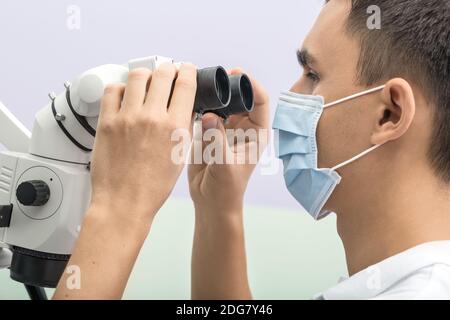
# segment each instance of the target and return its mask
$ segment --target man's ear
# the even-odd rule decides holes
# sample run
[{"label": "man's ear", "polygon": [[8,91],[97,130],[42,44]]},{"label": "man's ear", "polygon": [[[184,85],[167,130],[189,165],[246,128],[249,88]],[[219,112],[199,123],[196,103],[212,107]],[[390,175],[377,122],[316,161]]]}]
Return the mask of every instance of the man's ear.
[{"label": "man's ear", "polygon": [[372,136],[372,143],[375,145],[380,145],[400,138],[407,132],[413,121],[416,110],[414,95],[412,88],[408,82],[400,78],[395,78],[386,83],[386,85],[382,92],[382,99],[379,110],[378,109],[376,128]]}]

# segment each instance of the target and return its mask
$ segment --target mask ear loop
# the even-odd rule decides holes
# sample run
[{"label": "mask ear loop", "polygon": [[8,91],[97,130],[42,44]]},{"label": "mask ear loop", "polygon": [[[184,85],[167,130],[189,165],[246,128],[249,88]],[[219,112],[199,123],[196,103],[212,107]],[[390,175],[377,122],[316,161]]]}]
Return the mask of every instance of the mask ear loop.
[{"label": "mask ear loop", "polygon": [[[387,85],[383,85],[378,87],[349,96],[335,101],[324,105],[324,108],[326,108],[334,106],[353,99],[379,91],[385,88],[386,86]],[[335,171],[352,163],[367,155],[368,154],[382,146],[383,145],[375,145],[367,150],[345,162],[334,167],[331,170]]]},{"label": "mask ear loop", "polygon": [[370,94],[371,93],[379,91],[385,88],[386,86],[387,85],[383,85],[366,91],[349,96],[335,101],[324,105],[324,108],[328,108],[347,101],[352,100],[359,97]]},{"label": "mask ear loop", "polygon": [[335,171],[352,163],[367,155],[368,154],[382,146],[383,145],[376,145],[358,155],[347,161],[343,162],[343,163],[336,166],[331,169],[333,171]]}]

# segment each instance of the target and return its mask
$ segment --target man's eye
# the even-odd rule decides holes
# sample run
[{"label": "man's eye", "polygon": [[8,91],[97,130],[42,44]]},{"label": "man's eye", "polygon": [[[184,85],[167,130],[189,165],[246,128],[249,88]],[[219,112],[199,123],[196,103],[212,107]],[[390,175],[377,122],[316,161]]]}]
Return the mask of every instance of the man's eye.
[{"label": "man's eye", "polygon": [[320,79],[319,75],[315,74],[317,73],[312,72],[308,72],[306,75],[307,78],[314,82],[318,82]]}]

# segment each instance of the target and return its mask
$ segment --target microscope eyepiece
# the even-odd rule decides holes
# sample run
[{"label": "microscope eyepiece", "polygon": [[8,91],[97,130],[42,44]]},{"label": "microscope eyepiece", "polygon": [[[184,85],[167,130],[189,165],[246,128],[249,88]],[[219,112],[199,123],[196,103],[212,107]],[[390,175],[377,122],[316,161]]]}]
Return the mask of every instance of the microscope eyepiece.
[{"label": "microscope eyepiece", "polygon": [[226,71],[222,66],[207,68],[198,70],[197,77],[197,85],[198,87],[194,107],[194,112],[202,114],[211,111],[221,109],[226,107],[229,105],[231,97],[230,81]]},{"label": "microscope eyepiece", "polygon": [[219,110],[211,111],[214,113],[224,118],[227,118],[232,115],[252,112],[254,107],[254,94],[251,82],[248,76],[244,74],[238,75],[233,75],[229,77],[230,81],[231,89],[231,100],[229,106],[225,108]]},{"label": "microscope eyepiece", "polygon": [[[237,112],[246,112],[248,113],[253,111],[254,107],[254,96],[253,87],[251,81],[247,75],[244,74],[240,76],[236,76],[236,77],[239,81],[240,95],[240,100],[238,100],[243,102],[242,103],[241,107],[235,107]],[[231,106],[233,107],[233,105],[238,106],[239,104],[236,95],[236,99],[235,103],[231,102]],[[233,98],[233,90],[232,92],[232,100]]]}]

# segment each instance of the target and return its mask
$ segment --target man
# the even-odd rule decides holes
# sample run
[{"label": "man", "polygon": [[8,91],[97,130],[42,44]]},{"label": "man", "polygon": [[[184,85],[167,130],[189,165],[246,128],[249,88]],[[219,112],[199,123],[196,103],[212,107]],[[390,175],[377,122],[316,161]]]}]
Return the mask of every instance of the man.
[{"label": "man", "polygon": [[[325,6],[298,54],[304,73],[288,94],[282,95],[273,126],[279,133],[278,151],[285,164],[285,176],[289,191],[317,220],[332,211],[337,213],[337,228],[345,248],[350,278],[316,297],[322,299],[393,299],[450,298],[450,64],[450,0],[410,0],[329,0]],[[207,165],[190,167],[190,187],[196,210],[196,227],[192,266],[192,295],[194,299],[251,299],[251,295],[247,279],[242,218],[243,200],[234,196],[244,190],[253,166],[226,166]],[[369,30],[367,8],[375,4],[382,10],[381,29]],[[203,120],[205,128],[217,127],[223,130],[222,124],[211,114]],[[333,170],[315,170],[318,154],[318,168],[337,168]],[[321,98],[303,95],[323,95],[326,109]]]},{"label": "man", "polygon": [[[289,93],[281,95],[274,126],[279,135],[278,152],[285,165],[285,179],[290,192],[315,219],[323,218],[331,211],[336,212],[339,232],[345,247],[350,278],[316,297],[322,299],[450,298],[450,163],[449,32],[449,0],[396,1],[382,0],[329,0],[297,55],[305,72]],[[79,265],[83,271],[83,288],[75,292],[67,290],[62,279],[54,298],[120,298],[140,248],[150,229],[152,219],[168,196],[182,168],[170,162],[169,140],[170,133],[175,127],[189,128],[195,87],[195,68],[188,65],[179,70],[173,96],[167,109],[171,84],[177,73],[171,66],[164,66],[151,75],[143,69],[131,75],[128,86],[110,88],[105,95],[93,163],[93,199],[77,246],[69,264]],[[243,222],[243,196],[255,164],[205,164],[189,166],[190,188],[196,211],[196,223],[192,267],[192,298],[197,299],[248,299],[252,297],[247,277]],[[254,113],[232,117],[225,127],[216,115],[204,115],[203,130],[219,130],[223,149],[235,157],[241,156],[226,138],[225,129],[267,129],[269,125],[268,98],[261,86],[253,80],[256,96]],[[367,8],[376,4],[382,12],[381,29],[369,30]],[[172,121],[177,114],[173,109],[184,110],[174,125]],[[247,141],[248,147],[264,141]],[[116,249],[118,242],[122,247],[119,257]],[[129,237],[119,236],[125,232]]]}]

